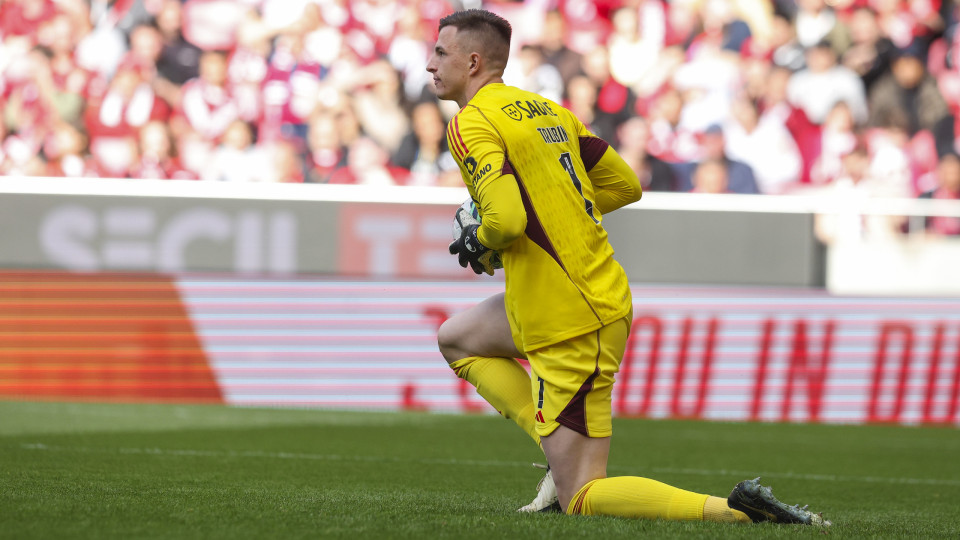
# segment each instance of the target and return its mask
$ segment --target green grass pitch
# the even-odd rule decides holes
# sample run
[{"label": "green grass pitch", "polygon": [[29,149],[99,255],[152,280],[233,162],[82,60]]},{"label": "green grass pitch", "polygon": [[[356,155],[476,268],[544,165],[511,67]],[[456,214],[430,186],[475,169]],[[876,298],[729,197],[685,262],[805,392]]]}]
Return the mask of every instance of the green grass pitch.
[{"label": "green grass pitch", "polygon": [[[541,472],[530,464],[543,458],[535,446],[512,423],[492,415],[397,414],[193,406],[44,403],[0,401],[0,538],[21,539],[275,538],[544,539],[567,538],[778,538],[819,537],[825,533],[815,528],[766,524],[728,525],[553,515],[518,515],[514,509],[532,499]],[[688,489],[725,496],[738,480],[760,475],[786,503],[808,503],[836,523],[826,535],[837,538],[960,538],[960,431],[954,428],[802,425],[616,419],[609,473],[647,476]]]}]

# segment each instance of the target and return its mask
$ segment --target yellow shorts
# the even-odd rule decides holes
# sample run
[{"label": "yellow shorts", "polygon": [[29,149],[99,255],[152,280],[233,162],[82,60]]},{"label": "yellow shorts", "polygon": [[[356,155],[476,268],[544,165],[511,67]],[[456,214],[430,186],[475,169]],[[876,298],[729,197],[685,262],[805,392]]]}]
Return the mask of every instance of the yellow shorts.
[{"label": "yellow shorts", "polygon": [[588,437],[607,437],[612,435],[611,404],[613,384],[626,348],[632,316],[628,316],[592,332],[532,351],[528,351],[527,358],[530,364],[533,397],[536,408],[536,431],[542,437],[549,436],[560,424]]}]

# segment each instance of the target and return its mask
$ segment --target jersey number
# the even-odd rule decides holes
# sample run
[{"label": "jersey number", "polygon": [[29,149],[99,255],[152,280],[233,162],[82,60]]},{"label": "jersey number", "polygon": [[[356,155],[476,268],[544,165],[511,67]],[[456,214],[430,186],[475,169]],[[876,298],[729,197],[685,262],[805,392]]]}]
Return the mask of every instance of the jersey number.
[{"label": "jersey number", "polygon": [[599,223],[593,212],[594,203],[586,198],[583,194],[582,184],[576,173],[572,159],[568,151],[561,154],[559,160],[560,164],[569,175],[574,185],[578,192],[584,200],[586,213],[591,217],[595,223]]}]

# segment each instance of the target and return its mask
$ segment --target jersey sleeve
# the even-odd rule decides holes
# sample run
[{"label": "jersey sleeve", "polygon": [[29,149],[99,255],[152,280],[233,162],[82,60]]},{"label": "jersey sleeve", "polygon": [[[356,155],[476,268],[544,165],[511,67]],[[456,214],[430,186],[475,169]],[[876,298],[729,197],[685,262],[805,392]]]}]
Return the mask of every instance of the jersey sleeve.
[{"label": "jersey sleeve", "polygon": [[506,160],[504,144],[496,130],[487,122],[479,112],[468,106],[455,115],[448,124],[447,133],[448,143],[451,153],[460,167],[461,175],[472,196],[476,197],[476,189],[484,181],[501,175]]},{"label": "jersey sleeve", "polygon": [[638,177],[632,169],[606,141],[590,132],[582,122],[574,118],[577,129],[581,158],[588,176],[594,188],[595,205],[601,214],[606,214],[640,199],[642,195],[642,188]]},{"label": "jersey sleeve", "polygon": [[477,109],[467,107],[454,116],[448,125],[447,136],[450,151],[460,167],[461,175],[468,190],[476,202],[481,216],[481,226],[477,233],[479,241],[489,248],[502,249],[522,235],[526,225],[526,215],[518,187],[507,162],[504,144],[499,134]]},{"label": "jersey sleeve", "polygon": [[587,173],[595,189],[596,206],[603,215],[641,199],[642,193],[641,183],[637,175],[612,147],[608,147],[593,167],[589,169]]}]

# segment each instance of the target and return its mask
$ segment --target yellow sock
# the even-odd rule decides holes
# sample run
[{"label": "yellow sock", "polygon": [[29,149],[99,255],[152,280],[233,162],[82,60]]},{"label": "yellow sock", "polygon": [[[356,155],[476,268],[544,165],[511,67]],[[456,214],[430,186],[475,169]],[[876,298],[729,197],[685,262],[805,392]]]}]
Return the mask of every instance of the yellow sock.
[{"label": "yellow sock", "polygon": [[718,497],[709,496],[704,504],[703,513],[703,520],[707,521],[725,523],[751,523],[752,521],[746,514],[738,510],[730,508],[726,499]]},{"label": "yellow sock", "polygon": [[457,376],[470,382],[481,396],[505,417],[514,421],[539,445],[541,440],[536,432],[535,413],[529,373],[514,359],[499,357],[482,357],[474,356],[458,360],[450,364]]},{"label": "yellow sock", "polygon": [[708,496],[687,491],[650,479],[638,477],[611,477],[595,480],[588,483],[574,496],[567,509],[567,514],[600,515],[635,518],[678,520],[704,520],[704,504]]}]

